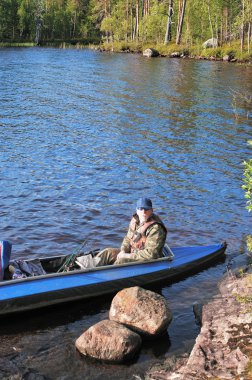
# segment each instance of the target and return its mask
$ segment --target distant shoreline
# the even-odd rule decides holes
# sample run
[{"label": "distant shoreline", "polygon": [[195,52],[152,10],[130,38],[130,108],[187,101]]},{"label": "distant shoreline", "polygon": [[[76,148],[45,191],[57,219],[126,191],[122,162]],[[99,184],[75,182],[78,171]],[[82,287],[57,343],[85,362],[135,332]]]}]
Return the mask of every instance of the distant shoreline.
[{"label": "distant shoreline", "polygon": [[65,49],[87,49],[96,50],[102,52],[120,53],[143,54],[146,49],[153,49],[159,54],[155,55],[158,57],[184,59],[189,59],[226,62],[252,65],[252,55],[245,52],[241,53],[240,50],[239,45],[217,47],[215,48],[203,48],[202,45],[189,47],[181,45],[170,44],[166,45],[158,45],[134,43],[116,42],[118,43],[99,43],[101,44],[84,43],[81,41],[54,41],[52,42],[46,42],[39,44],[39,45],[33,42],[0,42],[0,48],[8,48],[15,47],[19,48],[32,47],[51,47]]}]

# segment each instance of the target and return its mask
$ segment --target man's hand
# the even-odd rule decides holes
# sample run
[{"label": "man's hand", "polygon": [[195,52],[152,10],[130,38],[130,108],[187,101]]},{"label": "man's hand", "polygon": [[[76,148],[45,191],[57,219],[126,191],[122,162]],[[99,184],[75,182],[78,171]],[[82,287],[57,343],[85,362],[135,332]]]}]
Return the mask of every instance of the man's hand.
[{"label": "man's hand", "polygon": [[117,254],[117,259],[130,258],[131,254],[129,253],[125,253],[124,251],[120,251],[118,255]]}]

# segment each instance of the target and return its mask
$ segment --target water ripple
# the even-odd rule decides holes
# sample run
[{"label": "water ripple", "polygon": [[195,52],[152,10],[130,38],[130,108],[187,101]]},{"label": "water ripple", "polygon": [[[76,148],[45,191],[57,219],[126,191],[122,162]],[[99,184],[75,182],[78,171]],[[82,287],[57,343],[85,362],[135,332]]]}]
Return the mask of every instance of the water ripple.
[{"label": "water ripple", "polygon": [[[34,254],[72,250],[74,243],[88,236],[90,244],[111,245],[120,241],[134,209],[135,199],[146,193],[153,198],[156,211],[162,215],[171,233],[170,238],[187,245],[188,241],[199,242],[200,236],[204,237],[203,243],[237,237],[237,243],[247,231],[248,218],[241,188],[242,176],[242,163],[250,153],[245,141],[250,137],[251,119],[236,120],[233,111],[231,91],[250,91],[249,69],[232,65],[223,65],[217,62],[195,62],[184,60],[146,60],[142,57],[129,55],[123,57],[87,51],[66,51],[34,48],[25,50],[2,49],[0,53],[2,106],[0,111],[2,180],[1,195],[2,225],[3,237],[14,240],[16,253],[23,256],[23,247],[18,241],[24,240],[32,245]],[[114,231],[110,238],[106,232],[107,227]],[[43,236],[43,252],[38,241]],[[62,229],[67,237],[62,239]],[[54,242],[61,241],[62,248]]]},{"label": "water ripple", "polygon": [[[20,257],[50,255],[75,252],[85,240],[87,249],[119,246],[126,231],[138,197],[145,195],[152,197],[156,212],[162,217],[168,228],[168,238],[171,245],[207,244],[227,240],[228,244],[227,254],[231,257],[243,256],[246,235],[251,232],[242,189],[243,161],[252,155],[246,142],[251,136],[252,120],[246,118],[246,109],[239,103],[239,109],[233,110],[233,91],[251,93],[251,68],[213,62],[159,59],[149,60],[137,55],[102,54],[87,50],[34,49],[0,49],[0,112],[1,144],[0,157],[1,167],[0,212],[1,239],[7,239],[13,242],[13,255]],[[216,284],[226,266],[220,263],[214,267],[174,284],[165,286],[159,290],[169,302],[174,318],[161,349],[154,344],[144,346],[136,363],[126,367],[120,366],[114,367],[88,363],[75,357],[73,342],[83,329],[107,316],[109,306],[101,303],[79,305],[77,314],[71,309],[59,312],[60,318],[50,317],[50,323],[43,317],[33,332],[26,322],[23,336],[13,334],[13,324],[10,336],[2,337],[11,351],[20,341],[25,357],[32,357],[32,367],[44,374],[44,362],[48,363],[48,376],[54,378],[88,379],[101,378],[121,379],[143,374],[152,361],[178,350],[183,352],[191,347],[199,328],[195,323],[192,307],[193,302],[202,300],[216,291]],[[66,367],[59,366],[56,359],[60,356]],[[28,359],[20,365],[31,367]],[[59,335],[62,343],[58,345]]]}]

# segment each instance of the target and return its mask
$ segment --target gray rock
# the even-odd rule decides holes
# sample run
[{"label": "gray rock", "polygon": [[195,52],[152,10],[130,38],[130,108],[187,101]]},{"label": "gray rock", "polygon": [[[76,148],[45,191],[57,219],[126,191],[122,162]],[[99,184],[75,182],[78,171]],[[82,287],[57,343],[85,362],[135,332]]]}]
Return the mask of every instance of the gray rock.
[{"label": "gray rock", "polygon": [[223,61],[228,62],[231,60],[230,54],[229,56],[228,54],[223,57]]},{"label": "gray rock", "polygon": [[204,42],[202,46],[204,47],[202,48],[214,48],[218,46],[218,42],[216,38],[211,38]]},{"label": "gray rock", "polygon": [[156,50],[152,48],[148,48],[143,51],[143,56],[148,57],[155,57],[159,56],[159,52]]},{"label": "gray rock", "polygon": [[158,335],[166,330],[172,319],[172,314],[164,297],[154,292],[138,287],[130,287],[132,288],[127,288],[117,293],[112,302],[109,314],[109,319],[123,324],[137,332],[145,336],[152,337]]},{"label": "gray rock", "polygon": [[173,58],[180,58],[181,54],[178,52],[174,52],[170,54],[170,57]]},{"label": "gray rock", "polygon": [[142,341],[140,336],[134,332],[116,322],[108,320],[104,320],[91,327],[78,338],[75,343],[76,348],[84,355],[100,360],[113,363],[120,363],[132,358],[140,349]]}]

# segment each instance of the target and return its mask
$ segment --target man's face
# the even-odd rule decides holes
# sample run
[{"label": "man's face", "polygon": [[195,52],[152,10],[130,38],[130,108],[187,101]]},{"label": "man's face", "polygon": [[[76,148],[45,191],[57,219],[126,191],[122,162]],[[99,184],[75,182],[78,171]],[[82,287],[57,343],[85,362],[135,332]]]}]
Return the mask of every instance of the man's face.
[{"label": "man's face", "polygon": [[149,210],[142,208],[137,208],[137,214],[140,220],[140,223],[142,223],[146,221],[152,214],[153,213],[153,209],[149,209]]}]

